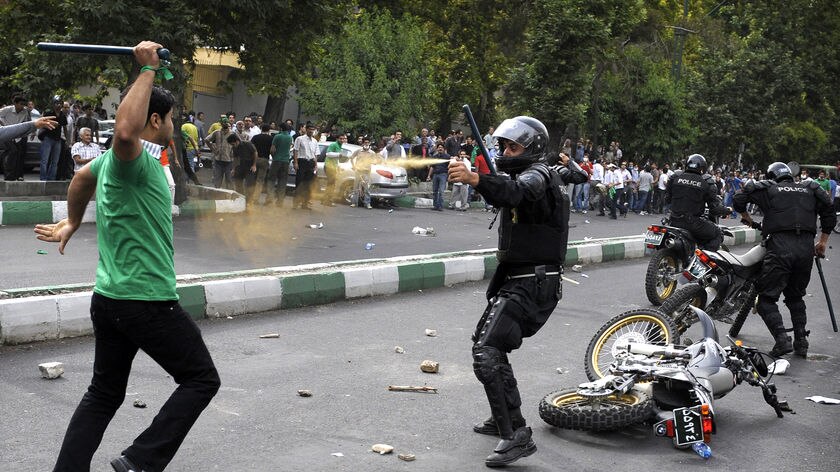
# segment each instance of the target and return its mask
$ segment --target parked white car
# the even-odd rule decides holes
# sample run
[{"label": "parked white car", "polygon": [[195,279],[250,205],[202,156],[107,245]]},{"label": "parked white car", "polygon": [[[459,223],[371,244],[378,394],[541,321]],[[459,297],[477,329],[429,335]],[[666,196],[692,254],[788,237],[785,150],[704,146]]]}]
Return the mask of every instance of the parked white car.
[{"label": "parked white car", "polygon": [[[372,199],[390,200],[406,195],[409,186],[406,168],[396,165],[394,161],[381,164],[376,164],[371,167],[370,180],[370,193]],[[360,146],[354,144],[344,143],[342,147],[341,154],[339,158],[339,173],[337,177],[336,187],[343,200],[350,203],[355,183],[355,173],[352,168],[350,157]],[[318,151],[317,178],[318,185],[317,189],[319,193],[324,191],[326,187],[326,174],[324,168],[324,163],[326,156],[326,150],[332,142],[320,142]],[[295,170],[290,164],[289,176],[286,189],[293,192],[295,186]]]}]

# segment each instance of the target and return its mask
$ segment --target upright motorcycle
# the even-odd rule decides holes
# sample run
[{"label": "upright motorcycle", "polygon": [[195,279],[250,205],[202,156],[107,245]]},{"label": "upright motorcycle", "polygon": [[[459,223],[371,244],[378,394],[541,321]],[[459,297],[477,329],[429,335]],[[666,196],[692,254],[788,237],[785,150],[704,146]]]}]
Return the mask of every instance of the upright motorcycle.
[{"label": "upright motorcycle", "polygon": [[715,320],[733,324],[728,333],[734,337],[738,335],[750,311],[754,307],[757,296],[756,281],[760,274],[766,250],[760,243],[746,253],[740,255],[727,251],[709,251],[697,249],[687,268],[683,273],[684,278],[691,282],[682,286],[660,307],[661,311],[672,318],[680,335],[697,320],[689,306],[701,308]]},{"label": "upright motorcycle", "polygon": [[[768,369],[762,354],[729,338],[730,346],[721,347],[713,320],[704,311],[691,307],[703,328],[703,338],[688,346],[637,341],[644,334],[625,336],[631,329],[616,337],[609,350],[614,356],[606,375],[593,381],[580,384],[577,388],[563,389],[546,396],[539,405],[540,416],[546,423],[560,428],[592,431],[615,430],[647,421],[654,423],[654,435],[672,438],[674,445],[679,448],[691,448],[706,459],[712,454],[708,444],[716,430],[714,401],[723,397],[743,382],[761,388],[765,401],[773,407],[778,417],[783,417],[782,406],[777,398],[775,385],[768,382]],[[617,316],[601,328],[592,341],[599,340],[605,332],[618,333],[614,328],[621,318],[638,319],[640,309]],[[648,310],[654,319],[668,320],[654,310]]]},{"label": "upright motorcycle", "polygon": [[[646,295],[651,304],[658,306],[674,294],[677,288],[679,276],[688,264],[695,251],[697,245],[690,232],[684,229],[668,226],[668,219],[663,219],[662,224],[649,226],[645,236],[645,255],[651,255],[645,278],[645,289]],[[719,225],[725,236],[734,236],[727,227]]]}]

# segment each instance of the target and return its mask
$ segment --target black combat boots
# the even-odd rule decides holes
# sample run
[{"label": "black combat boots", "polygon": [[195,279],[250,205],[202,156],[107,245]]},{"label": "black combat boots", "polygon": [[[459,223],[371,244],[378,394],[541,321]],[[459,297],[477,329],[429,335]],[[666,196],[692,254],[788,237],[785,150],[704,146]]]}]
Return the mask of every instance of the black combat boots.
[{"label": "black combat boots", "polygon": [[485,463],[486,467],[503,467],[523,457],[527,457],[535,452],[537,448],[534,442],[531,438],[532,432],[530,427],[523,426],[515,430],[511,438],[502,438],[491,455],[486,458]]},{"label": "black combat boots", "polygon": [[782,332],[778,332],[775,336],[775,344],[773,348],[769,354],[773,357],[778,358],[793,351],[793,346],[791,343],[791,338],[783,330]]},{"label": "black combat boots", "polygon": [[794,331],[793,350],[794,354],[800,357],[807,358],[807,354],[809,346],[809,343],[807,337],[810,332],[803,329],[795,329]]},{"label": "black combat boots", "polygon": [[[498,425],[492,416],[481,423],[477,423],[473,425],[473,431],[480,434],[495,436],[499,436]],[[513,410],[509,410],[513,429],[515,430],[526,425],[526,421],[522,415],[519,408]]]}]

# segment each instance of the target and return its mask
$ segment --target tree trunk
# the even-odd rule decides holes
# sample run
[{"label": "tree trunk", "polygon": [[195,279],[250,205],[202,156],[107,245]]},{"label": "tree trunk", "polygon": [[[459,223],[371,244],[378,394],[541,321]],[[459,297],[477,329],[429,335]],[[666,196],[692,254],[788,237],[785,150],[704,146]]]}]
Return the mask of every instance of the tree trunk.
[{"label": "tree trunk", "polygon": [[269,95],[266,102],[265,110],[263,114],[263,119],[265,123],[271,123],[273,120],[278,126],[285,119],[282,114],[285,107],[286,95],[281,96]]}]

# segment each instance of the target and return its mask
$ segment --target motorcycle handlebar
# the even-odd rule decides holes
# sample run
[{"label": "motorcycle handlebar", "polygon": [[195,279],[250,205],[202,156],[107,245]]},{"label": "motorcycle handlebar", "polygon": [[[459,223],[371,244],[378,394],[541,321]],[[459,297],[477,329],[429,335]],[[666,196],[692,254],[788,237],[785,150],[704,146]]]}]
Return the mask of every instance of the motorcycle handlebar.
[{"label": "motorcycle handlebar", "polygon": [[628,353],[649,356],[660,356],[668,358],[687,358],[691,355],[682,348],[676,348],[672,345],[665,346],[640,343],[629,343],[626,348]]}]

